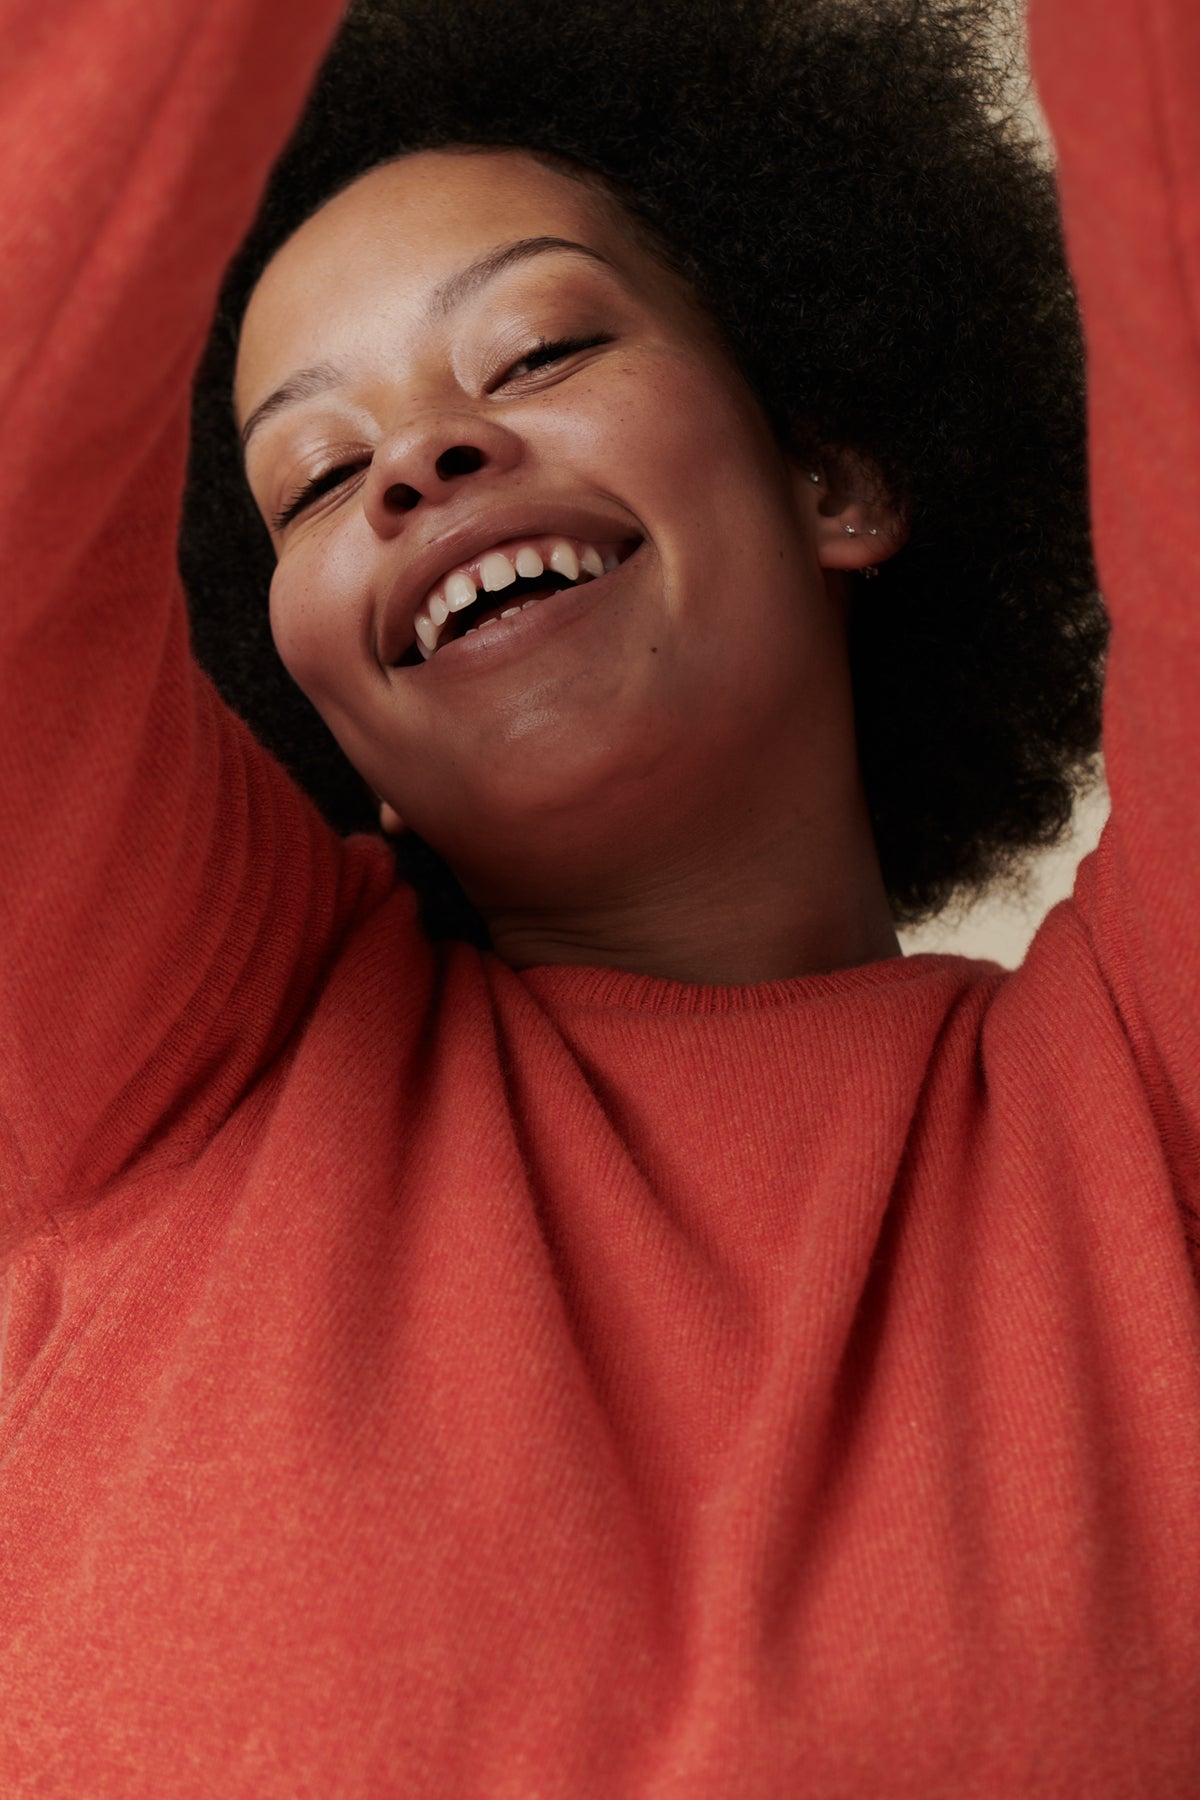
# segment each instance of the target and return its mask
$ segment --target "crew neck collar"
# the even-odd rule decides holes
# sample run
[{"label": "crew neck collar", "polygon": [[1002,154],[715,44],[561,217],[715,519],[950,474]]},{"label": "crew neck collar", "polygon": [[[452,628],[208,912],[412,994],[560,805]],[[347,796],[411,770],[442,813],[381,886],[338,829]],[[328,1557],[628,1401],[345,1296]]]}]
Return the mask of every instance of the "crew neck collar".
[{"label": "crew neck collar", "polygon": [[730,985],[695,984],[608,968],[568,964],[534,966],[519,972],[517,977],[538,999],[580,1007],[662,1014],[731,1015],[800,1006],[844,995],[914,983],[954,971],[960,981],[969,969],[973,980],[999,972],[997,965],[944,954],[921,953],[895,957],[835,971],[761,983]]}]

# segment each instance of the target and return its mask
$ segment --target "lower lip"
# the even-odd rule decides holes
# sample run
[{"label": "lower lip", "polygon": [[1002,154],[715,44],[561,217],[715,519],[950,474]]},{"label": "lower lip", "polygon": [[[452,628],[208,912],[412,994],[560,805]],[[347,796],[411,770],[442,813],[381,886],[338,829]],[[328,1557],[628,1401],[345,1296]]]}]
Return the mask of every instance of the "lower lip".
[{"label": "lower lip", "polygon": [[628,569],[639,559],[641,544],[618,566],[604,575],[550,594],[509,617],[497,619],[447,643],[418,668],[392,668],[389,673],[427,679],[434,676],[454,676],[487,670],[536,646],[539,640],[584,619],[621,591]]}]

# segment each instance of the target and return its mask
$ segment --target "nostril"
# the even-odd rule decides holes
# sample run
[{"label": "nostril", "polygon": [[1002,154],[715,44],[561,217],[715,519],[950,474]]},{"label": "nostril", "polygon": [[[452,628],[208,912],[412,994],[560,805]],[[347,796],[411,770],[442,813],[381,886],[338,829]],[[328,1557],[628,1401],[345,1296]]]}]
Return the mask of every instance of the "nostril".
[{"label": "nostril", "polygon": [[448,448],[437,460],[435,465],[437,476],[445,481],[456,476],[475,472],[482,466],[484,459],[483,454],[477,447],[462,445]]},{"label": "nostril", "polygon": [[384,495],[384,505],[391,510],[402,511],[412,510],[418,503],[421,497],[419,492],[408,484],[398,483],[390,485]]}]

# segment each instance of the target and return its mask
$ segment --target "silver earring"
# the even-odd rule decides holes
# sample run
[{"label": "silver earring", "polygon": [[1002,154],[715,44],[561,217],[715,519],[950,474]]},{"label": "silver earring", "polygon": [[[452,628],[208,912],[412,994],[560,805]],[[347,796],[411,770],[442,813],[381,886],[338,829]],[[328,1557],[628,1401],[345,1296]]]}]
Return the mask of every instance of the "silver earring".
[{"label": "silver earring", "polygon": [[[877,565],[869,565],[858,572],[866,579],[876,578],[879,574]],[[844,528],[847,535],[855,536],[864,534],[848,523]],[[876,538],[879,534],[878,528],[866,528],[865,534]]]},{"label": "silver earring", "polygon": [[815,484],[820,484],[821,477],[819,473],[813,470],[810,474],[810,480]]}]

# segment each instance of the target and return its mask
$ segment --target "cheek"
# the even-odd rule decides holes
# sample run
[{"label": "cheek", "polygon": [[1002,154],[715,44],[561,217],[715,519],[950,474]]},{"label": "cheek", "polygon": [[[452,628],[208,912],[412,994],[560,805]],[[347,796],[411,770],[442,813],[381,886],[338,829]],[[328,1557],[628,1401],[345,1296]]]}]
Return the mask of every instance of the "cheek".
[{"label": "cheek", "polygon": [[637,471],[639,486],[703,541],[717,528],[726,536],[747,504],[754,511],[788,505],[785,465],[770,429],[750,391],[735,373],[689,358],[663,358],[647,371],[613,424],[612,450],[627,468]]},{"label": "cheek", "polygon": [[312,676],[319,664],[317,640],[319,633],[319,611],[293,574],[277,569],[270,589],[270,624],[276,650],[289,673],[306,694],[311,694]]},{"label": "cheek", "polygon": [[313,702],[319,705],[322,695],[337,693],[339,670],[356,645],[354,587],[335,556],[298,554],[286,556],[277,566],[270,588],[270,623],[276,649],[290,675]]},{"label": "cheek", "polygon": [[624,457],[632,476],[629,489],[645,499],[652,519],[662,521],[665,533],[662,549],[687,611],[704,615],[731,609],[731,617],[744,619],[748,607],[763,618],[775,598],[791,594],[804,582],[811,555],[809,536],[796,501],[794,476],[760,407],[739,376],[682,362],[655,372],[660,378],[646,383],[627,415]]},{"label": "cheek", "polygon": [[594,376],[584,373],[569,390],[560,414],[548,408],[547,425],[578,455],[611,472],[654,478],[670,474],[683,481],[696,462],[716,453],[744,454],[749,436],[754,433],[757,408],[740,380],[690,347],[658,345],[652,349],[598,364]]}]

